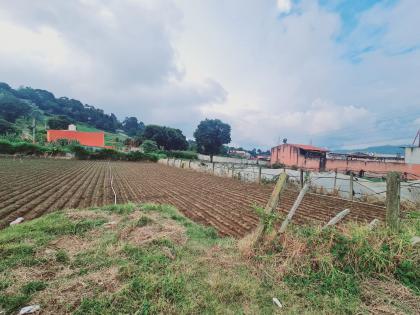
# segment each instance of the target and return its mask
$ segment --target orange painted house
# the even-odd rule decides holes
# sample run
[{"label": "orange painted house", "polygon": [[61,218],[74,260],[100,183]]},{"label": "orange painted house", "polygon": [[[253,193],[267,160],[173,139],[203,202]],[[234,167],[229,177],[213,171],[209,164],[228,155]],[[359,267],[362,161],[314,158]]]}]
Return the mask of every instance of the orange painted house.
[{"label": "orange painted house", "polygon": [[52,142],[56,141],[60,139],[74,140],[78,141],[81,145],[94,147],[98,147],[105,148],[105,141],[104,132],[81,132],[73,130],[47,130],[47,141]]},{"label": "orange painted house", "polygon": [[370,158],[352,158],[350,155],[345,158],[327,157],[328,150],[309,145],[291,144],[286,143],[272,148],[270,162],[272,164],[283,164],[286,166],[318,171],[333,171],[344,172],[351,171],[357,173],[361,171],[375,173],[383,175],[391,171],[395,171],[407,174],[407,178],[412,179],[416,179],[420,174],[420,164],[412,163],[406,163],[403,159],[390,161],[385,159],[381,160],[377,160]]}]

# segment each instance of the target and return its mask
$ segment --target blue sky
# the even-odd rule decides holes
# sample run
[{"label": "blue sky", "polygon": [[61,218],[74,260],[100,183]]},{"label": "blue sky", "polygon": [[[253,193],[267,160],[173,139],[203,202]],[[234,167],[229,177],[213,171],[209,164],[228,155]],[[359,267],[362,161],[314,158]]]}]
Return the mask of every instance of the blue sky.
[{"label": "blue sky", "polygon": [[6,45],[0,45],[0,79],[15,87],[25,85],[51,90],[58,96],[65,95],[102,108],[119,116],[134,115],[146,122],[170,125],[182,129],[189,138],[200,120],[206,118],[219,118],[231,124],[233,144],[250,148],[275,146],[279,139],[288,138],[290,143],[307,143],[334,148],[410,143],[420,125],[420,20],[420,3],[416,0],[298,0],[234,0],[230,1],[216,0],[199,1],[177,0],[81,0],[57,2],[53,0],[35,1],[16,0],[0,2],[0,35]]}]

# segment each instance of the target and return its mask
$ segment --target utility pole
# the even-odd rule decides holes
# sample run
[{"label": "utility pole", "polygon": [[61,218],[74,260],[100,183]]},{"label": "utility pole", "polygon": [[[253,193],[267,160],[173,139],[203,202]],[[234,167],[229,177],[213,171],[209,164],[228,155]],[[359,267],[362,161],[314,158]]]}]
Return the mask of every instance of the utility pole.
[{"label": "utility pole", "polygon": [[32,124],[32,130],[33,142],[35,145],[35,137],[36,125],[36,121],[35,117],[33,117]]},{"label": "utility pole", "polygon": [[412,144],[412,146],[415,146],[415,144],[418,137],[418,147],[420,147],[420,128],[417,132]]}]

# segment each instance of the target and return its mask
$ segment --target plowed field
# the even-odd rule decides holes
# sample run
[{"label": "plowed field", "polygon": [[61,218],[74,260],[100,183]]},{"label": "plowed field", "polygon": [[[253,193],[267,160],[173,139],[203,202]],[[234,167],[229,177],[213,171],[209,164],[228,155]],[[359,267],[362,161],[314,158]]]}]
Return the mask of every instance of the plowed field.
[{"label": "plowed field", "polygon": [[[26,219],[31,219],[54,210],[66,208],[80,208],[114,203],[114,195],[110,185],[111,175],[118,203],[133,202],[145,202],[164,203],[174,205],[187,216],[196,221],[215,227],[221,235],[242,236],[253,229],[259,221],[251,206],[256,205],[264,206],[272,192],[272,186],[262,186],[255,184],[248,184],[228,178],[223,178],[184,169],[180,169],[155,163],[115,162],[33,159],[12,159],[0,158],[0,227],[3,227],[16,218],[22,216]],[[308,220],[316,220],[326,222],[338,212],[345,208],[350,208],[351,212],[347,219],[362,220],[370,220],[384,217],[385,211],[383,207],[331,197],[307,193],[293,221],[304,222]],[[288,211],[299,192],[289,189],[282,196],[278,211]]]}]

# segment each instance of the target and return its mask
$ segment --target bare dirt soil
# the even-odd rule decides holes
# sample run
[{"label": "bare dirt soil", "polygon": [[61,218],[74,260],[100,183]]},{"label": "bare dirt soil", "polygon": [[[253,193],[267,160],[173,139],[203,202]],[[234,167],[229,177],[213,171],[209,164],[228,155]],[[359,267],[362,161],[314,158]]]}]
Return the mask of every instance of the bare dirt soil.
[{"label": "bare dirt soil", "polygon": [[[253,209],[255,205],[264,206],[269,198],[273,186],[244,183],[234,179],[218,177],[186,169],[180,169],[156,163],[87,161],[38,159],[22,159],[0,158],[0,227],[4,227],[21,215],[27,220],[55,210],[67,208],[83,208],[114,203],[114,195],[110,184],[112,176],[118,203],[136,202],[147,203],[170,204],[176,207],[187,216],[197,222],[215,227],[221,235],[240,237],[251,231],[257,224],[258,218]],[[384,207],[358,202],[353,202],[339,198],[307,193],[293,220],[300,223],[310,220],[326,222],[345,207],[351,210],[347,220],[369,221],[375,218],[384,219],[385,211]],[[289,210],[299,192],[288,188],[280,200],[279,211],[285,212]]]}]

